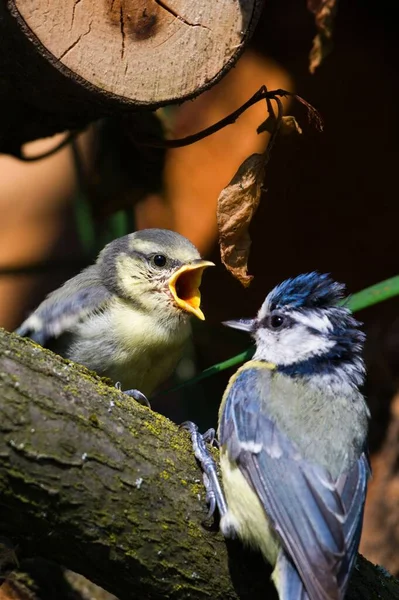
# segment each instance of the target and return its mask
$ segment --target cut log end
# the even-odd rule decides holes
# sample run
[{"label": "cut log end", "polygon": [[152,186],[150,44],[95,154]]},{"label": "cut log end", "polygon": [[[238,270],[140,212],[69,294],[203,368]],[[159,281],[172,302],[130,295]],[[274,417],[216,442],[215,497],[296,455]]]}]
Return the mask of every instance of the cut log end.
[{"label": "cut log end", "polygon": [[239,55],[256,22],[262,0],[197,0],[191,3],[184,0],[68,0],[51,4],[44,0],[10,0],[9,6],[20,27],[41,53],[59,70],[84,86],[128,103],[153,107],[197,95],[223,74]]}]

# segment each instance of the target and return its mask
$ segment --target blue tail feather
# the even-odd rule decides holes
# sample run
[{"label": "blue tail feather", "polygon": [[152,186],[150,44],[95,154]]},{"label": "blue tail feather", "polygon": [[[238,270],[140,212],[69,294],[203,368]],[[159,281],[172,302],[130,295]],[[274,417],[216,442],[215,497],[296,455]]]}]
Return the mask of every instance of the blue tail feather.
[{"label": "blue tail feather", "polygon": [[297,570],[287,555],[285,551],[281,550],[278,557],[275,569],[274,569],[272,577],[278,592],[280,600],[311,600],[305,589]]}]

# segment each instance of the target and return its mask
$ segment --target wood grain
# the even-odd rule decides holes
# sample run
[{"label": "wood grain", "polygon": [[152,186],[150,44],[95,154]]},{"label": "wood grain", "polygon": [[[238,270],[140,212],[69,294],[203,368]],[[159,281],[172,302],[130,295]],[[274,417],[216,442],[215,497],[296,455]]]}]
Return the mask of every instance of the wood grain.
[{"label": "wood grain", "polygon": [[44,0],[14,0],[10,3],[18,14],[21,27],[27,29],[33,34],[32,41],[42,49],[57,68],[67,68],[72,76],[89,83],[99,90],[138,104],[155,105],[190,96],[199,92],[222,73],[226,66],[236,59],[250,34],[259,11],[260,0],[198,0],[190,2],[182,0],[66,0],[57,3]]}]

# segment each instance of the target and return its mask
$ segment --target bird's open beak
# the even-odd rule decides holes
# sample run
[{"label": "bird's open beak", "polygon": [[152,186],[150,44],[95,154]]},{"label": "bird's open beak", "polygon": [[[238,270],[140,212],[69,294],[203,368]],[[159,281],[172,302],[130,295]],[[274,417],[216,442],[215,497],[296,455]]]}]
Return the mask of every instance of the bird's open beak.
[{"label": "bird's open beak", "polygon": [[179,307],[187,312],[191,313],[201,320],[205,320],[205,316],[200,308],[201,296],[199,288],[201,283],[203,272],[207,267],[216,266],[212,262],[199,259],[189,264],[183,266],[173,274],[169,281],[169,289],[173,297],[175,302]]},{"label": "bird's open beak", "polygon": [[253,319],[237,319],[239,320],[234,320],[224,321],[222,324],[228,327],[244,331],[250,333],[252,332],[254,328],[255,320]]}]

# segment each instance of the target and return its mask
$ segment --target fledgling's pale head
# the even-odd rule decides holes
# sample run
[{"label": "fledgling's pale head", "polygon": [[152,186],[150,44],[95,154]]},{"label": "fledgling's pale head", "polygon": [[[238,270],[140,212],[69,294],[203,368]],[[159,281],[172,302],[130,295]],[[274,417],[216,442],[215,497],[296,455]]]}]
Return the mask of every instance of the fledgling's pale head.
[{"label": "fledgling's pale head", "polygon": [[155,312],[164,317],[177,316],[184,319],[191,313],[202,319],[204,318],[200,307],[200,295],[199,291],[203,270],[214,263],[202,260],[197,249],[189,240],[177,233],[161,229],[149,229],[136,232],[115,240],[106,246],[99,255],[98,262],[105,285],[118,296],[134,303],[137,309],[142,308],[147,314]]},{"label": "fledgling's pale head", "polygon": [[365,335],[359,330],[359,324],[352,316],[349,310],[338,303],[343,299],[344,286],[333,281],[329,276],[316,273],[308,273],[285,281],[272,290],[266,298],[256,318],[251,321],[244,320],[236,322],[236,327],[250,331],[256,342],[255,358],[276,364],[281,371],[291,375],[302,376],[340,374],[355,386],[363,382],[364,368],[361,353]]}]

